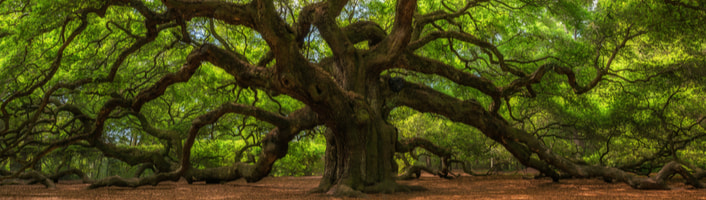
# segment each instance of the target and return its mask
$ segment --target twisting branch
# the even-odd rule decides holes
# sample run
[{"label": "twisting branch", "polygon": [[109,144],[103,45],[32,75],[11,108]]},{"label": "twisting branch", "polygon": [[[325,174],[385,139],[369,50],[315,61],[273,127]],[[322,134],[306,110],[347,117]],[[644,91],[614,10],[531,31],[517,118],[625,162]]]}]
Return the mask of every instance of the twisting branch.
[{"label": "twisting branch", "polygon": [[[287,118],[278,118],[281,122],[275,122],[279,127],[274,129],[263,138],[262,143],[262,147],[263,151],[255,165],[248,165],[244,163],[237,163],[233,166],[221,169],[211,169],[214,170],[228,170],[232,172],[230,177],[222,180],[233,180],[244,176],[248,182],[253,182],[259,180],[269,174],[273,164],[278,159],[285,156],[287,152],[288,143],[302,130],[313,128],[320,123],[314,113],[309,108],[304,108],[291,113]],[[223,111],[214,111],[198,117],[192,124],[184,149],[181,166],[179,172],[182,173],[190,168],[189,163],[190,148],[193,143],[193,139],[198,132],[198,128],[208,123],[213,123],[218,117],[224,115]],[[192,175],[187,172],[187,177],[195,178],[197,174],[206,175],[205,171],[194,170]],[[267,120],[268,116],[262,115],[254,116],[260,119]],[[277,116],[276,114],[270,113],[271,116]],[[262,110],[261,112],[269,112]],[[235,168],[239,170],[232,170]]]},{"label": "twisting branch", "polygon": [[15,176],[29,167],[34,165],[40,159],[57,148],[67,146],[83,140],[91,142],[99,147],[108,147],[99,139],[103,133],[105,122],[110,116],[113,110],[119,107],[132,109],[134,111],[139,112],[140,108],[146,103],[158,97],[163,94],[167,87],[175,83],[187,81],[193,74],[200,65],[205,56],[202,49],[195,49],[187,58],[187,63],[177,72],[166,75],[152,86],[142,91],[131,101],[116,97],[107,101],[100,110],[95,118],[93,127],[87,128],[83,134],[79,134],[62,140],[57,141],[48,146],[34,157],[30,164],[26,165],[20,170],[16,172]]},{"label": "twisting branch", "polygon": [[413,27],[412,25],[413,17],[415,13],[417,5],[417,0],[401,0],[397,2],[396,13],[392,29],[389,35],[384,39],[367,54],[369,59],[369,66],[376,68],[386,67],[388,65],[405,51],[402,51],[407,47],[411,39]]},{"label": "twisting branch", "polygon": [[[432,12],[414,18],[416,21],[414,25],[414,29],[411,40],[415,41],[419,39],[423,31],[425,26],[431,23],[433,23],[439,20],[445,20],[450,22],[454,19],[468,13],[467,11],[471,8],[476,6],[481,3],[489,1],[487,0],[478,0],[474,1],[468,1],[463,7],[452,13],[449,13],[441,10]],[[444,3],[444,6],[448,8]],[[411,49],[417,49],[416,47]]]},{"label": "twisting branch", "polygon": [[411,83],[406,83],[407,87],[399,92],[396,97],[396,102],[401,106],[407,106],[421,112],[437,113],[447,117],[451,120],[467,124],[477,128],[487,136],[492,139],[501,144],[523,164],[526,166],[532,167],[549,176],[555,181],[558,181],[560,177],[555,171],[544,162],[536,159],[532,157],[533,146],[522,144],[515,140],[502,129],[511,128],[509,123],[495,113],[486,111],[478,102],[470,100],[463,101],[425,86]]},{"label": "twisting branch", "polygon": [[369,46],[375,46],[384,39],[388,34],[376,23],[368,21],[359,21],[342,28],[342,30],[350,42],[354,44],[364,41],[368,41]]},{"label": "twisting branch", "polygon": [[399,176],[400,179],[411,179],[416,175],[417,179],[422,170],[444,178],[448,177],[450,170],[448,169],[450,165],[449,161],[453,155],[452,152],[445,148],[439,146],[428,140],[421,138],[415,137],[399,141],[396,145],[396,152],[401,152],[401,153],[413,151],[416,148],[422,148],[430,152],[435,155],[439,156],[442,162],[441,169],[437,171],[426,167],[420,166],[410,166],[404,174]]},{"label": "twisting branch", "polygon": [[[198,117],[193,121],[186,141],[184,145],[181,157],[181,161],[178,169],[168,172],[163,171],[154,175],[140,178],[127,179],[115,176],[98,181],[91,185],[90,188],[95,188],[109,186],[137,187],[144,185],[154,185],[160,182],[170,180],[176,180],[180,177],[185,177],[188,182],[199,181],[205,181],[209,183],[234,180],[240,178],[244,178],[249,182],[253,182],[261,179],[269,173],[275,161],[280,158],[285,156],[287,152],[288,143],[299,133],[303,130],[310,129],[321,123],[313,112],[307,108],[301,109],[289,114],[289,116],[285,117],[256,107],[231,103],[227,103],[212,111]],[[243,163],[237,160],[234,165],[218,168],[200,169],[192,169],[190,162],[191,149],[201,127],[214,123],[224,115],[230,113],[236,113],[249,115],[277,126],[279,127],[274,129],[261,141],[263,151],[257,161],[254,165]]]},{"label": "twisting branch", "polygon": [[[88,20],[87,18],[88,12],[80,14],[80,19],[81,23],[69,36],[62,44],[57,51],[57,55],[49,68],[48,72],[45,73],[45,77],[40,81],[36,83],[24,91],[20,92],[19,91],[6,98],[0,106],[0,110],[2,113],[4,124],[9,124],[10,115],[8,113],[6,108],[9,103],[18,98],[26,96],[32,94],[36,89],[41,87],[47,84],[53,77],[61,65],[62,61],[64,57],[64,52],[69,45],[73,42],[75,38],[83,32],[88,26]],[[3,130],[0,130],[0,133],[3,133],[8,130],[10,126],[5,126]],[[64,23],[64,27],[68,25],[72,21],[68,18]],[[41,108],[39,112],[44,109],[42,105]],[[105,12],[105,10],[100,11]],[[46,105],[46,102],[43,104]],[[107,9],[107,7],[103,8]]]},{"label": "twisting branch", "polygon": [[496,87],[493,82],[485,78],[459,70],[452,66],[443,63],[439,61],[427,58],[410,53],[406,53],[404,56],[406,63],[395,66],[397,67],[428,74],[435,74],[447,78],[456,83],[474,88],[486,94],[491,97],[496,105],[500,105],[501,101],[501,90]]},{"label": "twisting branch", "polygon": [[333,55],[342,59],[350,59],[349,54],[352,49],[350,47],[352,44],[337,25],[335,19],[341,12],[347,1],[328,1],[310,5],[304,8],[300,17],[299,32],[298,39],[303,41],[304,33],[308,34],[310,28],[310,24],[314,25],[318,28],[321,35],[333,52]]},{"label": "twisting branch", "polygon": [[[210,17],[221,20],[232,25],[241,25],[249,27],[255,27],[259,24],[255,23],[257,19],[256,15],[257,5],[263,2],[257,1],[253,1],[247,4],[239,4],[222,1],[209,0],[201,1],[177,0],[171,0],[169,1],[162,1],[166,6],[183,17],[183,20],[189,20],[196,17]],[[143,13],[143,15],[154,15],[148,10],[147,10],[150,14]]]},{"label": "twisting branch", "polygon": [[396,152],[408,152],[412,151],[416,148],[422,148],[438,156],[443,157],[449,157],[453,156],[452,152],[445,148],[441,147],[426,139],[417,137],[406,139],[399,141],[396,145]]},{"label": "twisting branch", "polygon": [[162,95],[167,88],[171,85],[176,83],[188,81],[191,77],[196,71],[206,56],[206,48],[198,48],[191,52],[187,57],[187,61],[181,68],[178,72],[166,75],[156,82],[153,86],[142,91],[134,98],[131,108],[134,111],[139,112],[144,104],[151,100],[156,98]]},{"label": "twisting branch", "polygon": [[[423,112],[432,112],[441,114],[452,120],[468,124],[479,129],[487,136],[501,144],[525,165],[535,168],[544,173],[548,173],[557,181],[559,177],[554,172],[542,163],[548,163],[566,173],[576,177],[603,177],[607,179],[613,179],[624,182],[637,189],[668,189],[664,180],[673,174],[678,173],[685,177],[692,176],[679,164],[669,163],[663,167],[656,177],[650,178],[639,177],[616,168],[589,165],[577,163],[554,153],[535,137],[524,131],[511,126],[499,116],[490,114],[479,107],[435,91],[430,88],[421,86],[408,87],[399,93],[400,97],[397,102]],[[530,158],[530,154],[535,154],[545,162],[539,162]],[[696,187],[701,187],[701,183],[694,181],[688,182]],[[476,118],[471,116],[485,116],[482,118]],[[429,101],[437,103],[430,106]],[[428,101],[421,101],[417,99],[424,99]]]},{"label": "twisting branch", "polygon": [[[473,44],[479,47],[485,51],[490,53],[487,54],[491,57],[491,63],[497,63],[503,71],[508,72],[518,77],[524,77],[527,75],[525,73],[517,69],[512,68],[508,63],[507,65],[504,56],[496,46],[472,35],[467,33],[455,31],[434,31],[421,38],[410,43],[407,49],[413,51],[424,46],[430,42],[435,40],[444,38],[449,39],[454,39]],[[492,56],[496,56],[497,60],[492,59]]]},{"label": "twisting branch", "polygon": [[200,128],[206,125],[214,123],[222,116],[229,113],[236,113],[250,115],[261,120],[269,122],[278,127],[287,127],[290,125],[288,120],[283,117],[256,107],[232,103],[228,103],[220,106],[220,107],[198,117],[193,121],[187,139],[184,144],[181,163],[181,173],[182,173],[191,168],[190,157],[191,149]]}]

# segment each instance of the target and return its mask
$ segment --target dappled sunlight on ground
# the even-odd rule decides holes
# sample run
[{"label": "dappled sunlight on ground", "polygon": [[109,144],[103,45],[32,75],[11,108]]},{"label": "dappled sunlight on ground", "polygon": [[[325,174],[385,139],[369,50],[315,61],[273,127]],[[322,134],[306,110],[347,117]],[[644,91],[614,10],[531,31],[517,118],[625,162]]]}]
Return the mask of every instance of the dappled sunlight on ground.
[{"label": "dappled sunlight on ground", "polygon": [[[367,196],[371,199],[416,199],[420,200],[431,199],[514,199],[518,200],[529,199],[706,199],[706,189],[692,189],[677,180],[671,183],[673,190],[666,191],[650,190],[635,190],[623,183],[606,183],[597,179],[585,179],[563,180],[557,184],[548,179],[524,179],[519,175],[512,175],[481,177],[464,176],[450,180],[425,175],[417,180],[399,181],[399,183],[410,185],[418,185],[426,187],[427,191],[420,192],[385,194],[371,194]],[[0,186],[0,199],[351,199],[330,197],[322,194],[307,194],[307,191],[317,186],[321,177],[268,177],[257,183],[247,183],[243,180],[236,181],[223,184],[212,184],[196,183],[189,186],[185,181],[175,182],[165,182],[155,186],[144,186],[136,188],[109,187],[90,190],[85,189],[89,185],[74,181],[63,181],[58,184],[56,189],[47,189],[40,185],[22,186],[18,185]]]}]

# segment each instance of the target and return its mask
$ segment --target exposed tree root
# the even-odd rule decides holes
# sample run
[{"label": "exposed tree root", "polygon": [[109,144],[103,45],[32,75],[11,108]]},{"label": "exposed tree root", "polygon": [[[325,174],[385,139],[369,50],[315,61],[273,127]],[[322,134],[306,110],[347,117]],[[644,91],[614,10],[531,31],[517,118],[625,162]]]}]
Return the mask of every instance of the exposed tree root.
[{"label": "exposed tree root", "polygon": [[208,184],[221,183],[236,180],[242,178],[244,174],[250,174],[252,170],[253,166],[242,163],[238,163],[238,164],[231,166],[215,168],[203,169],[193,169],[188,172],[184,176],[189,184],[200,181],[204,181]]},{"label": "exposed tree root", "polygon": [[166,181],[177,181],[183,176],[189,184],[200,181],[205,181],[207,184],[220,183],[236,180],[243,177],[243,174],[250,174],[252,170],[253,166],[243,163],[238,163],[232,166],[215,168],[201,169],[190,169],[185,172],[177,171],[166,173],[158,173],[154,175],[140,178],[125,178],[117,176],[113,176],[102,179],[95,182],[89,186],[89,189],[93,189],[101,187],[113,186],[124,187],[137,187],[147,185],[156,185],[161,182]]},{"label": "exposed tree root", "polygon": [[426,191],[427,189],[421,186],[412,186],[401,184],[395,182],[396,179],[387,179],[372,185],[359,185],[356,187],[351,187],[351,186],[340,182],[346,182],[348,181],[338,179],[336,184],[334,184],[333,180],[325,177],[321,181],[318,187],[313,189],[308,192],[309,194],[314,193],[324,193],[328,195],[339,197],[366,197],[365,193],[390,193],[403,192],[422,191]]},{"label": "exposed tree root", "polygon": [[59,179],[65,176],[74,174],[78,176],[82,179],[84,183],[88,183],[92,182],[83,172],[77,169],[70,169],[68,170],[64,170],[52,175],[48,176],[42,173],[33,170],[21,173],[15,178],[11,178],[12,173],[5,170],[1,170],[0,172],[6,179],[1,182],[0,181],[0,185],[14,185],[18,184],[22,185],[27,184],[27,185],[36,184],[41,184],[48,188],[56,188],[55,182],[56,184]]},{"label": "exposed tree root", "polygon": [[490,169],[485,173],[478,173],[474,172],[471,168],[467,166],[465,162],[458,160],[451,160],[450,163],[460,163],[464,172],[465,173],[474,176],[490,176],[493,171],[492,167],[491,169]]},{"label": "exposed tree root", "polygon": [[31,180],[26,184],[32,184],[39,183],[46,186],[48,188],[56,188],[54,181],[48,178],[43,174],[39,172],[35,171],[27,171],[29,172],[22,173],[18,178],[27,180]]},{"label": "exposed tree root", "polygon": [[333,186],[329,183],[330,184],[326,184],[320,183],[319,186],[308,191],[307,194],[324,193],[328,192],[328,190]]},{"label": "exposed tree root", "polygon": [[443,169],[441,170],[434,169],[424,166],[414,165],[407,168],[404,173],[398,176],[399,181],[400,180],[406,180],[415,179],[420,177],[422,171],[429,173],[433,175],[438,176],[442,178],[452,179],[454,177],[450,176],[449,175],[448,177],[449,173],[445,173]]},{"label": "exposed tree root", "polygon": [[163,181],[169,180],[174,181],[178,181],[180,177],[179,173],[178,172],[165,173],[161,173],[150,176],[139,178],[124,178],[117,176],[113,176],[102,179],[95,182],[88,187],[88,189],[92,189],[109,186],[132,187],[137,187],[145,185],[152,185],[154,186]]},{"label": "exposed tree root", "polygon": [[387,180],[389,181],[384,181],[371,186],[366,186],[362,191],[366,193],[385,193],[390,194],[388,193],[403,192],[422,191],[426,191],[427,189],[421,186],[412,186],[401,184],[399,184],[392,180]]},{"label": "exposed tree root", "polygon": [[48,177],[49,179],[53,180],[54,183],[57,183],[60,178],[70,175],[75,175],[82,179],[82,182],[85,183],[91,183],[95,180],[90,179],[84,172],[78,169],[73,168],[73,169],[64,170],[57,173]]},{"label": "exposed tree root", "polygon": [[330,185],[324,184],[314,189],[309,191],[308,193],[325,193],[325,194],[337,197],[350,197],[363,198],[367,197],[366,193],[385,193],[387,194],[399,192],[426,191],[427,189],[421,186],[412,186],[401,184],[399,184],[392,180],[391,180],[378,183],[374,185],[366,186],[359,190],[354,189],[347,185],[343,184]]},{"label": "exposed tree root", "polygon": [[324,193],[331,196],[342,197],[352,197],[363,198],[368,197],[362,192],[354,189],[344,184],[333,184],[331,180],[324,177],[320,182],[319,186],[307,192],[308,194],[317,193]]},{"label": "exposed tree root", "polygon": [[352,188],[346,185],[342,184],[338,184],[333,186],[325,193],[328,195],[339,197],[352,197],[363,198],[367,197],[367,195],[360,191],[352,189]]}]

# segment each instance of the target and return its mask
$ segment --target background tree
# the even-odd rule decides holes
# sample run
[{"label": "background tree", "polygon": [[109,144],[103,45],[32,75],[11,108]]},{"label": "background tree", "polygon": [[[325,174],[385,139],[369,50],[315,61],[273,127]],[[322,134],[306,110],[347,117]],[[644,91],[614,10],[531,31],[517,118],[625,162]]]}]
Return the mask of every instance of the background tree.
[{"label": "background tree", "polygon": [[[2,160],[12,172],[3,172],[4,179],[18,177],[46,180],[44,173],[73,168],[51,163],[74,163],[67,158],[58,160],[59,152],[97,152],[126,166],[141,166],[134,171],[138,177],[148,168],[153,172],[137,179],[114,176],[95,181],[90,187],[147,185],[182,178],[192,181],[220,182],[243,178],[252,183],[270,174],[276,161],[288,154],[290,143],[323,136],[326,144],[323,178],[317,191],[340,195],[358,195],[362,192],[390,192],[415,189],[395,183],[399,168],[394,155],[422,148],[440,158],[441,168],[435,173],[445,178],[456,154],[470,149],[450,146],[467,142],[465,138],[417,133],[411,127],[396,128],[390,121],[401,120],[410,109],[469,126],[460,128],[483,134],[478,143],[497,142],[522,164],[536,169],[556,181],[563,177],[601,177],[644,189],[667,188],[663,180],[678,172],[694,187],[702,187],[701,159],[693,159],[704,137],[703,95],[704,71],[704,4],[688,1],[469,1],[418,2],[413,0],[387,1],[239,1],[133,0],[49,1],[3,0],[0,45],[7,55],[1,59],[3,88],[0,92],[1,106]],[[657,176],[648,178],[631,174],[646,164],[663,166]],[[431,140],[416,136],[437,136]]]}]

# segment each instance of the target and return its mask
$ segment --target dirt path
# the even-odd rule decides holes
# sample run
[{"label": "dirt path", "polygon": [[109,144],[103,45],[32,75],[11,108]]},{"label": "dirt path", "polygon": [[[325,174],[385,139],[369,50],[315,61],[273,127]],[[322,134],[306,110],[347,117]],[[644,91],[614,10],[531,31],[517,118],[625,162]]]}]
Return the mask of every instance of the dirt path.
[{"label": "dirt path", "polygon": [[[559,183],[552,183],[549,179],[531,180],[523,179],[519,176],[505,176],[475,177],[465,176],[450,180],[427,176],[423,176],[420,180],[400,181],[400,183],[411,185],[422,185],[430,190],[421,192],[386,194],[372,194],[367,196],[371,199],[706,199],[706,189],[690,189],[682,183],[675,182],[671,184],[674,190],[666,191],[649,191],[635,190],[623,183],[608,184],[596,179],[563,180]],[[162,183],[157,186],[145,186],[137,188],[128,188],[112,187],[90,190],[86,189],[87,185],[74,181],[63,181],[58,184],[56,189],[46,189],[41,185],[22,186],[18,185],[0,186],[0,199],[168,199],[172,200],[181,199],[349,199],[347,198],[335,198],[320,194],[305,194],[308,190],[317,186],[320,177],[268,177],[257,183],[247,183],[243,180],[220,184],[207,185],[202,183],[189,185],[184,181]]]}]

